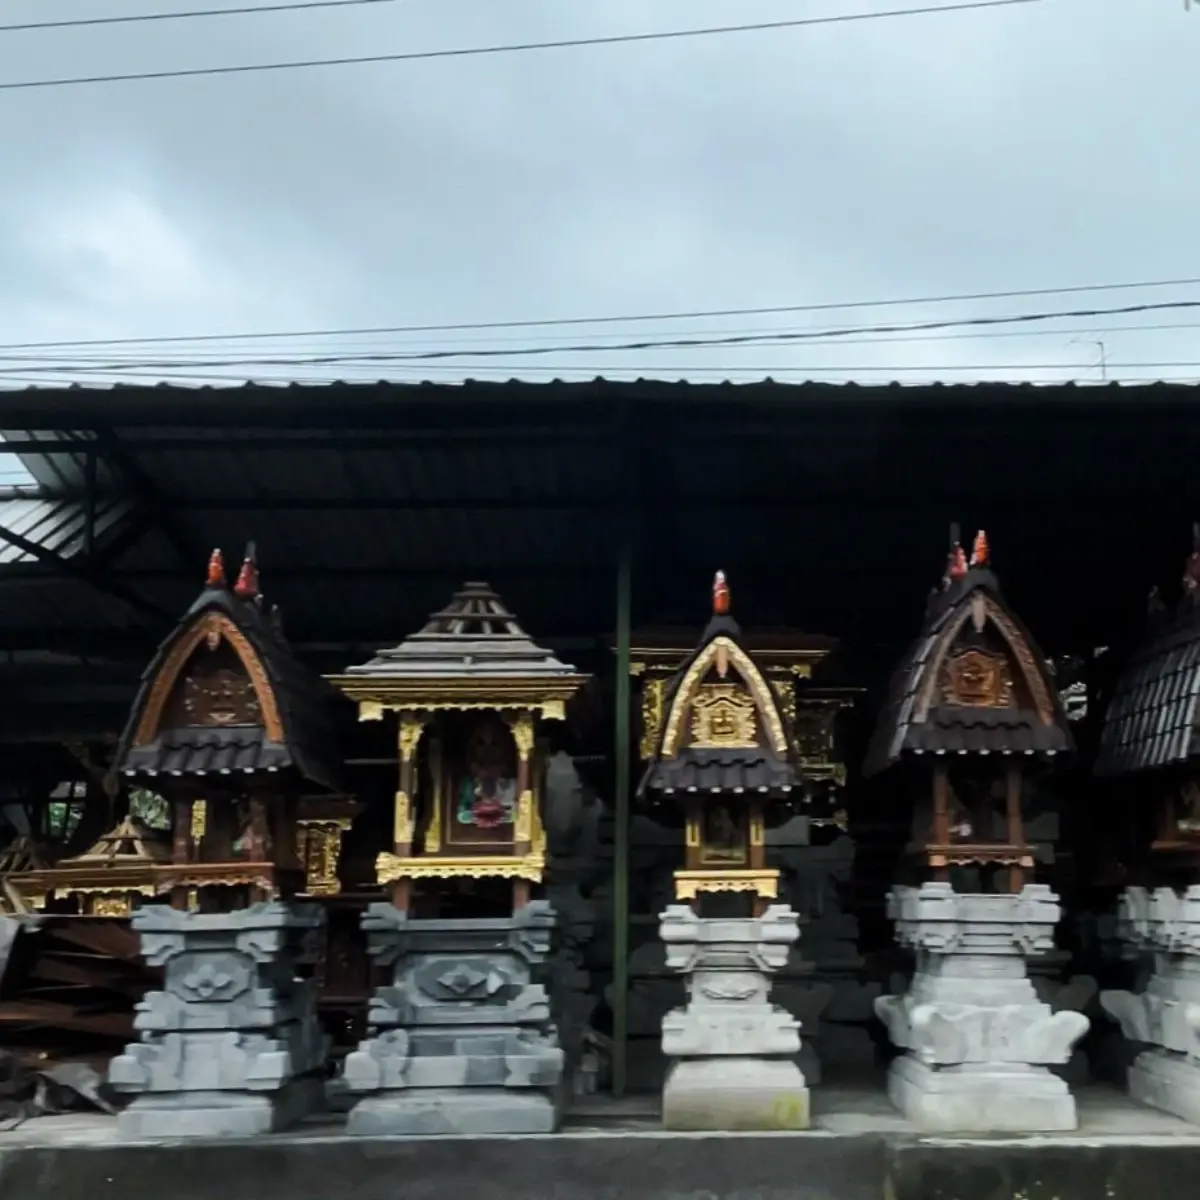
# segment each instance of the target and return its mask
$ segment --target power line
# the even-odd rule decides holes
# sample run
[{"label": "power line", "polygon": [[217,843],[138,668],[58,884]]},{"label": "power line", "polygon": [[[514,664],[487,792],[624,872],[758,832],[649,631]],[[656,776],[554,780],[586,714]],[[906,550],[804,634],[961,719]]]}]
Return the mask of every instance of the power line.
[{"label": "power line", "polygon": [[200,18],[360,6],[398,2],[395,0],[297,0],[294,2],[172,12],[158,12],[19,23],[0,25],[0,33],[101,26]]},{"label": "power line", "polygon": [[179,343],[203,343],[282,339],[296,339],[517,329],[654,322],[811,313],[1039,297],[1130,290],[1147,290],[1200,285],[1200,277],[1190,278],[997,291],[840,302],[826,302],[780,306],[667,312],[549,319],[369,327],[260,333],[177,335],[136,338],[64,340],[12,343],[0,343],[0,351],[20,350],[161,345]]},{"label": "power line", "polygon": [[258,64],[251,64],[7,82],[0,83],[0,90],[28,89],[253,73],[299,69],[390,63],[637,43],[721,35],[777,31],[805,27],[986,9],[1041,2],[1037,0],[966,0],[962,3],[757,23],[634,34],[628,34],[436,50]]},{"label": "power line", "polygon": [[[445,359],[523,357],[582,353],[688,349],[774,345],[798,345],[807,342],[860,335],[929,331],[965,327],[974,328],[1183,309],[1200,309],[1200,299],[1131,305],[1104,309],[1079,309],[950,319],[901,325],[860,326],[809,332],[740,335],[718,338],[645,339],[601,346],[593,344],[436,350],[411,352],[379,352],[301,356],[263,356],[232,359],[166,359],[117,363],[116,368],[142,370],[252,366],[318,366],[383,363],[432,362]],[[19,359],[22,371],[61,371],[71,366],[59,362],[51,366],[32,366]],[[81,363],[79,370],[105,370],[104,363]]]}]

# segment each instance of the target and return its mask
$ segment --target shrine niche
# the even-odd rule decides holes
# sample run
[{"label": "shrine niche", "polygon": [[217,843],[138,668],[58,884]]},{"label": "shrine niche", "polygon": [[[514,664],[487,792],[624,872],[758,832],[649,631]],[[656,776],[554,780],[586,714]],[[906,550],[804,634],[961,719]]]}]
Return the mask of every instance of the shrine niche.
[{"label": "shrine niche", "polygon": [[176,907],[234,909],[254,900],[293,895],[306,890],[306,873],[299,855],[299,793],[338,790],[339,768],[326,711],[335,693],[296,659],[282,631],[277,609],[268,609],[263,599],[254,549],[249,547],[234,586],[227,585],[221,552],[211,555],[204,590],[160,648],[146,672],[122,739],[116,766],[125,778],[152,786],[167,802],[171,818],[170,852],[147,868],[147,891],[169,897]]},{"label": "shrine niche", "polygon": [[[508,914],[529,901],[545,870],[546,838],[541,810],[546,756],[538,731],[543,721],[564,719],[566,704],[589,679],[534,643],[494,591],[484,583],[469,583],[417,633],[363,665],[352,667],[330,681],[359,705],[360,720],[381,720],[386,712],[396,712],[400,770],[395,796],[392,847],[377,857],[377,882],[390,888],[397,907],[441,912],[467,897]],[[506,899],[491,885],[508,880]]]},{"label": "shrine niche", "polygon": [[675,872],[675,896],[697,903],[704,892],[738,892],[750,894],[757,909],[778,895],[779,871],[765,864],[765,828],[786,819],[802,801],[800,777],[778,694],[744,646],[740,628],[730,615],[730,591],[724,576],[719,572],[714,582],[712,619],[690,657],[683,663],[667,689],[660,737],[639,789],[639,797],[667,820],[683,822],[686,853],[685,868]]},{"label": "shrine niche", "polygon": [[1047,663],[1023,625],[1006,604],[991,566],[987,536],[980,532],[969,561],[955,534],[941,587],[931,595],[922,631],[893,677],[885,708],[875,732],[863,770],[868,776],[905,763],[930,789],[918,802],[915,838],[910,850],[942,881],[956,868],[972,866],[989,875],[1000,869],[1002,890],[1019,891],[1035,861],[1025,833],[1028,778],[1035,769],[1072,750],[1073,741]]}]

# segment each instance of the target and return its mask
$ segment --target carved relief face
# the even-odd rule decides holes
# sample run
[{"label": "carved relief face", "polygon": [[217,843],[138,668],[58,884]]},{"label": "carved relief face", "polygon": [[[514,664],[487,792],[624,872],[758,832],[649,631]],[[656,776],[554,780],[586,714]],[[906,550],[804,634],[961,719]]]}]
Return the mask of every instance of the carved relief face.
[{"label": "carved relief face", "polygon": [[209,673],[191,675],[183,681],[183,711],[189,723],[204,726],[250,725],[259,723],[261,711],[250,680],[227,667]]},{"label": "carved relief face", "polygon": [[1010,707],[1013,702],[1012,678],[1007,663],[1002,657],[971,649],[952,658],[946,663],[945,698],[948,703],[970,707]]}]

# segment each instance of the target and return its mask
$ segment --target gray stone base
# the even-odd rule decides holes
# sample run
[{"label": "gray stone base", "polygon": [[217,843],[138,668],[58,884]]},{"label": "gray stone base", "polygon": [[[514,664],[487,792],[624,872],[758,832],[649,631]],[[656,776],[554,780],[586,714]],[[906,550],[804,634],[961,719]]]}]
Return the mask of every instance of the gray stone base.
[{"label": "gray stone base", "polygon": [[323,1106],[323,1081],[317,1078],[303,1078],[292,1082],[276,1093],[225,1092],[145,1093],[137,1097],[117,1118],[118,1137],[132,1141],[165,1138],[184,1138],[245,1137],[284,1130]]},{"label": "gray stone base", "polygon": [[669,1070],[663,1093],[662,1116],[664,1128],[671,1130],[704,1131],[763,1131],[808,1129],[810,1124],[809,1091],[802,1073],[794,1062],[786,1059],[720,1057],[677,1061]]},{"label": "gray stone base", "polygon": [[888,1096],[899,1111],[922,1130],[948,1132],[1047,1132],[1070,1131],[1078,1128],[1077,1106],[1065,1082],[1046,1068],[989,1064],[934,1068],[907,1054],[893,1062],[888,1079]]},{"label": "gray stone base", "polygon": [[1128,1093],[1136,1101],[1172,1114],[1196,1125],[1200,1125],[1200,1063],[1161,1049],[1151,1049],[1140,1054],[1129,1068],[1127,1078]]},{"label": "gray stone base", "polygon": [[554,1132],[558,1128],[559,1113],[552,1099],[542,1092],[481,1087],[477,1088],[418,1088],[366,1097],[349,1114],[346,1131],[353,1136],[542,1134]]}]

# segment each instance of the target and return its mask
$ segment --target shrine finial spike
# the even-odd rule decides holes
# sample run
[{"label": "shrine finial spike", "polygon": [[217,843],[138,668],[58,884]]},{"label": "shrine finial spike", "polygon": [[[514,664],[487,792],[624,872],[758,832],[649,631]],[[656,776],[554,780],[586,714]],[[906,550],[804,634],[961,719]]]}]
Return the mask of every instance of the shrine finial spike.
[{"label": "shrine finial spike", "polygon": [[244,599],[254,599],[258,597],[260,591],[255,544],[251,541],[247,545],[244,559],[234,589],[235,595]]},{"label": "shrine finial spike", "polygon": [[214,548],[210,556],[207,567],[206,588],[224,588],[227,584],[222,552],[220,548]]},{"label": "shrine finial spike", "polygon": [[956,544],[951,551],[948,572],[949,581],[956,581],[964,577],[968,570],[968,563],[965,553],[961,544]]},{"label": "shrine finial spike", "polygon": [[990,550],[986,532],[982,529],[977,532],[973,545],[973,549],[970,562],[970,567],[987,567],[990,562]]},{"label": "shrine finial spike", "polygon": [[727,615],[730,610],[731,601],[730,590],[724,572],[719,569],[715,574],[713,584],[713,614],[718,615]]}]

